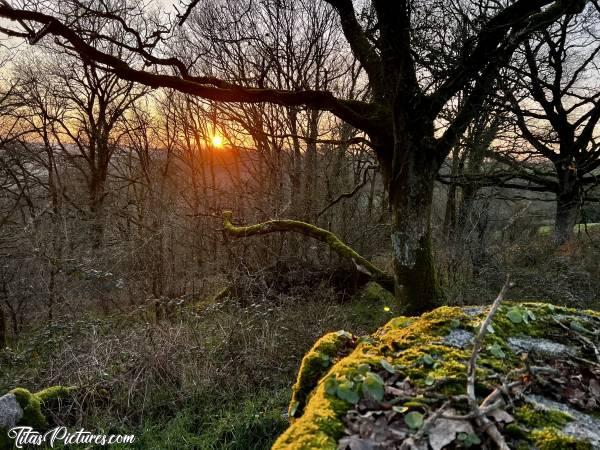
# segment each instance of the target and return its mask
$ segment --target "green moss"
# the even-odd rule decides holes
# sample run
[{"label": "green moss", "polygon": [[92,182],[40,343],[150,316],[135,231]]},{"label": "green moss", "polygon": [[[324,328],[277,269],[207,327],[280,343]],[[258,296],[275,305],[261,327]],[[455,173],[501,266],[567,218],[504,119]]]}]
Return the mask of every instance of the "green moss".
[{"label": "green moss", "polygon": [[315,387],[322,376],[329,370],[335,359],[342,350],[354,347],[354,337],[349,333],[342,331],[327,334],[318,340],[311,350],[307,353],[303,359],[298,373],[297,380],[292,389],[292,395],[289,408],[289,414],[290,418],[296,418],[301,416],[309,394]]},{"label": "green moss", "polygon": [[591,450],[593,446],[588,442],[584,442],[563,434],[552,428],[544,428],[542,429],[532,431],[531,438],[537,449],[542,450]]},{"label": "green moss", "polygon": [[373,282],[369,282],[363,287],[357,295],[357,299],[369,303],[381,303],[391,305],[396,301],[394,295],[387,290],[382,287],[379,283]]},{"label": "green moss", "polygon": [[530,405],[523,405],[516,408],[514,416],[519,419],[519,421],[528,427],[533,428],[542,428],[547,427],[562,428],[567,423],[573,420],[572,416],[557,410],[539,410]]},{"label": "green moss", "polygon": [[32,393],[28,390],[24,388],[16,388],[10,391],[15,396],[17,401],[23,410],[23,417],[18,424],[31,426],[35,429],[42,429],[47,427],[47,422],[41,410],[43,403],[53,399],[61,398],[68,395],[76,389],[75,387],[53,386],[45,389],[36,393]]},{"label": "green moss", "polygon": [[11,391],[15,396],[19,404],[23,410],[23,417],[19,424],[25,424],[31,426],[35,429],[45,428],[47,424],[46,420],[41,411],[41,400],[25,388],[16,388]]},{"label": "green moss", "polygon": [[[342,379],[362,364],[369,364],[372,370],[379,366],[382,358],[395,367],[401,377],[408,376],[412,383],[425,394],[408,400],[408,405],[435,403],[435,398],[428,398],[425,389],[433,389],[437,394],[461,395],[465,393],[467,365],[472,349],[447,346],[443,339],[454,329],[460,328],[476,334],[489,310],[485,309],[475,316],[458,307],[441,307],[418,318],[397,317],[391,320],[368,338],[360,341],[349,355],[334,361],[332,367],[322,368],[317,363],[324,348],[331,346],[335,340],[330,334],[323,337],[305,358],[295,390],[303,395],[303,412],[277,441],[272,449],[334,449],[344,429],[342,418],[353,405],[325,392],[324,379],[331,377]],[[570,339],[555,322],[556,315],[574,315],[585,317],[585,313],[540,303],[520,303],[517,308],[534,314],[528,323],[514,323],[506,313],[517,304],[508,303],[500,308],[493,323],[493,332],[488,332],[478,360],[476,392],[482,399],[497,386],[498,378],[523,364],[505,342],[511,336],[547,337],[549,330],[556,330],[561,339]],[[589,444],[562,434],[561,429],[573,418],[559,411],[539,411],[529,405],[521,405],[511,411],[516,421],[503,429],[516,448],[530,448],[532,444],[542,450],[552,450],[560,448],[589,449]],[[499,356],[488,349],[495,344],[505,353]]]}]

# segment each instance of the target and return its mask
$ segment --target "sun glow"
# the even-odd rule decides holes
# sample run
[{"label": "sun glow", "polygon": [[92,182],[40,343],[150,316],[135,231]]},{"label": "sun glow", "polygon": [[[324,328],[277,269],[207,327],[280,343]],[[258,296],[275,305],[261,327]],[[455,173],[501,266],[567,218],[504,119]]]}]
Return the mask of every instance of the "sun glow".
[{"label": "sun glow", "polygon": [[214,135],[211,139],[211,145],[216,148],[220,148],[223,147],[224,143],[223,137],[218,135]]}]

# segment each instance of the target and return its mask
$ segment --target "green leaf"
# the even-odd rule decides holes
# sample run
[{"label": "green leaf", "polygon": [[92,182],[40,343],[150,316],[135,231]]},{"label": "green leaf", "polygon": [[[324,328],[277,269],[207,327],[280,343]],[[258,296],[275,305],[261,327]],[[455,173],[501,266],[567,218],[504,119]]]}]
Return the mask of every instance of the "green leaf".
[{"label": "green leaf", "polygon": [[324,368],[328,367],[330,363],[330,359],[329,355],[323,354],[322,353],[319,357],[321,362],[321,364]]},{"label": "green leaf", "polygon": [[430,386],[434,384],[435,383],[435,379],[432,376],[428,375],[425,379],[425,381],[424,381],[427,386]]},{"label": "green leaf", "polygon": [[384,396],[384,382],[382,378],[378,375],[372,372],[368,372],[366,375],[362,385],[362,389],[364,393],[370,395],[374,399],[378,401],[382,400]]},{"label": "green leaf", "polygon": [[532,311],[527,309],[526,312],[527,316],[533,321],[537,320],[536,319],[536,317]]},{"label": "green leaf", "polygon": [[480,438],[476,435],[472,433],[458,433],[458,439],[463,442],[461,443],[467,448],[472,446],[481,444],[481,442]]},{"label": "green leaf", "polygon": [[331,377],[325,380],[325,389],[327,394],[332,395],[336,395],[338,384],[337,378]]},{"label": "green leaf", "polygon": [[350,381],[346,381],[341,383],[337,387],[337,396],[341,399],[346,401],[352,404],[356,404],[359,400],[359,396],[357,392],[354,388],[354,383]]},{"label": "green leaf", "polygon": [[433,366],[434,362],[435,362],[432,356],[428,354],[425,354],[421,359],[422,363],[427,366]]},{"label": "green leaf", "polygon": [[380,365],[387,371],[392,374],[395,374],[396,370],[394,365],[393,365],[385,359],[381,359],[380,361]]},{"label": "green leaf", "polygon": [[523,322],[523,314],[518,308],[514,307],[508,311],[506,315],[508,319],[512,322],[516,324],[519,324]]},{"label": "green leaf", "polygon": [[405,406],[393,406],[392,409],[395,412],[401,414],[403,414],[409,410],[409,408]]},{"label": "green leaf", "polygon": [[495,330],[491,324],[490,323],[487,327],[487,332],[491,334],[494,334],[495,332]]},{"label": "green leaf", "polygon": [[487,348],[493,356],[497,358],[504,359],[506,356],[505,352],[502,349],[500,345],[496,343],[487,347]]},{"label": "green leaf", "polygon": [[460,320],[456,319],[452,319],[450,322],[450,324],[451,328],[455,329],[460,327],[461,324]]},{"label": "green leaf", "polygon": [[295,417],[295,415],[298,409],[300,403],[298,402],[300,401],[295,401],[290,410],[290,415],[291,417]]},{"label": "green leaf", "polygon": [[360,375],[365,375],[366,373],[370,371],[370,365],[368,364],[360,364],[357,368],[358,373],[362,374]]},{"label": "green leaf", "polygon": [[423,424],[423,414],[420,413],[415,411],[413,411],[405,415],[404,420],[407,426],[412,429],[419,429]]}]

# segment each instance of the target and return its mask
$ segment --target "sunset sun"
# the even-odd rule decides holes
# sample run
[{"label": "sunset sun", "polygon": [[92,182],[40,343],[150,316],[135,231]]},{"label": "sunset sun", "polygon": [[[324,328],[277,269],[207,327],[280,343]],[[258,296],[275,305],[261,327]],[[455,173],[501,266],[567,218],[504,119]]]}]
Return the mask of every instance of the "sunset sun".
[{"label": "sunset sun", "polygon": [[222,137],[218,135],[216,135],[211,138],[211,145],[216,148],[220,148],[223,146],[224,142]]}]

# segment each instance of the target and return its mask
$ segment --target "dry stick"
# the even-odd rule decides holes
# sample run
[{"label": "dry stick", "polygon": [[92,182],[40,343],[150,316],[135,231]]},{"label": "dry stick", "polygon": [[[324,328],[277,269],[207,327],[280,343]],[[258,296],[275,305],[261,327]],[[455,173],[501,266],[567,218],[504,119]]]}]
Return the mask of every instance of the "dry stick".
[{"label": "dry stick", "polygon": [[475,393],[476,365],[478,356],[486,334],[491,323],[502,301],[507,290],[510,286],[509,276],[499,294],[495,300],[474,341],[474,347],[468,365],[467,387],[466,388],[470,406],[474,414],[477,423],[488,435],[496,444],[499,449],[504,450],[510,450],[505,440],[494,423],[485,416],[478,405]]},{"label": "dry stick", "polygon": [[[568,327],[560,321],[553,317],[553,321],[555,322],[564,329],[568,332],[574,334],[576,337],[578,339],[586,345],[588,345],[594,352],[597,362],[600,362],[600,351],[593,341],[589,339],[580,333],[573,329]],[[598,365],[595,362],[594,365]]]}]

